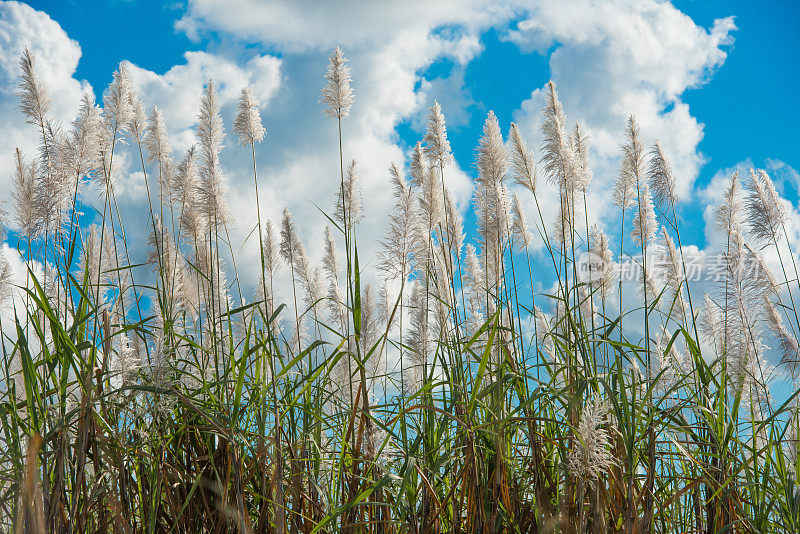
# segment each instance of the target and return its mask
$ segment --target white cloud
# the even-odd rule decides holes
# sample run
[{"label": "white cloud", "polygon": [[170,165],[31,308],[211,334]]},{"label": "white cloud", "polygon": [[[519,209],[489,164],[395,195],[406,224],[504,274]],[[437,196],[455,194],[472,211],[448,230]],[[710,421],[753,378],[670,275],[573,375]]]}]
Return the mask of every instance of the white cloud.
[{"label": "white cloud", "polygon": [[261,2],[254,0],[191,0],[186,14],[176,25],[176,29],[183,30],[192,38],[207,29],[222,30],[244,39],[272,44],[282,50],[295,52],[313,49],[326,49],[339,44],[346,47],[366,49],[392,41],[405,32],[426,32],[432,28],[462,26],[470,28],[492,25],[497,21],[507,19],[513,12],[511,5],[502,2],[494,3],[472,0],[465,1],[451,0],[432,2],[425,0],[412,0],[400,3],[378,2],[363,0],[330,3],[282,1]]}]

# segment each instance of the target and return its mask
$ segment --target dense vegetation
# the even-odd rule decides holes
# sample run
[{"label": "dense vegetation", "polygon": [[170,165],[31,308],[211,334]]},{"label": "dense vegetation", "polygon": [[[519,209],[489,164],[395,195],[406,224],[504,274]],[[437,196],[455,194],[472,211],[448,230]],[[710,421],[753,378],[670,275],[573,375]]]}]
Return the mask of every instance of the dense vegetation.
[{"label": "dense vegetation", "polygon": [[[40,139],[39,153],[27,158],[18,150],[7,237],[28,269],[25,287],[11,287],[11,257],[0,260],[4,386],[0,390],[0,517],[4,531],[26,532],[786,532],[800,529],[800,496],[795,488],[797,419],[794,387],[778,401],[770,395],[772,379],[790,375],[797,361],[800,285],[786,230],[787,206],[764,171],[733,177],[714,218],[725,245],[719,283],[706,295],[688,283],[674,178],[662,147],[644,142],[633,117],[625,129],[614,201],[619,210],[618,245],[586,220],[586,192],[591,180],[586,133],[568,126],[554,83],[548,84],[541,128],[544,140],[536,159],[513,122],[506,140],[490,111],[477,147],[473,202],[476,227],[465,235],[461,214],[446,187],[451,151],[440,105],[430,109],[427,133],[404,164],[388,166],[395,203],[374,272],[364,272],[357,241],[362,209],[356,161],[330,162],[340,195],[318,222],[327,224],[321,268],[315,267],[287,209],[280,222],[238,221],[258,236],[262,269],[256,283],[238,278],[220,157],[225,134],[213,81],[205,87],[196,125],[196,142],[176,164],[160,109],[146,113],[122,62],[99,107],[86,95],[74,123],[63,128],[51,119],[49,96],[27,49],[21,60],[20,111]],[[134,263],[115,195],[116,154],[123,146],[137,156],[149,200],[147,270]],[[354,97],[346,60],[339,48],[332,54],[321,101],[340,137]],[[232,130],[252,164],[254,197],[259,198],[255,146],[265,139],[257,99],[244,87]],[[552,271],[544,293],[535,293],[530,253],[542,244]],[[636,258],[638,294],[625,296],[615,255]],[[539,187],[556,187],[560,197],[559,217],[549,226],[539,208]],[[96,217],[81,214],[89,181],[102,192]],[[772,274],[760,254],[779,254],[781,274]],[[536,205],[535,225],[528,226],[523,205]],[[767,363],[768,353],[782,358],[777,370]]]}]

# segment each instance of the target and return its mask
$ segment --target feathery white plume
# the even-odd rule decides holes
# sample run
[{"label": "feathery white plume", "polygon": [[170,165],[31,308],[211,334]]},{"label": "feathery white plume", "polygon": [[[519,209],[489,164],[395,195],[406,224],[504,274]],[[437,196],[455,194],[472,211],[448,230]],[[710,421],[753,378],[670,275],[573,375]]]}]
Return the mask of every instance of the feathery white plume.
[{"label": "feathery white plume", "polygon": [[614,203],[623,211],[632,206],[637,194],[637,187],[641,188],[643,181],[644,151],[639,136],[639,127],[634,117],[630,115],[625,130],[626,143],[622,145],[622,157],[620,162],[619,173],[615,183],[613,194]]},{"label": "feathery white plume", "polygon": [[124,124],[125,129],[131,134],[136,142],[142,144],[146,143],[147,131],[147,123],[148,121],[144,103],[132,87],[127,88],[127,103],[129,110],[127,121]]},{"label": "feathery white plume", "polygon": [[448,165],[452,159],[452,154],[450,144],[447,138],[445,119],[438,101],[435,100],[433,106],[429,109],[427,128],[425,138],[424,154],[430,164],[441,167]]},{"label": "feathery white plume", "polygon": [[534,194],[536,190],[536,175],[535,164],[532,151],[529,151],[526,143],[521,134],[517,125],[512,122],[510,127],[509,138],[511,145],[510,154],[511,158],[511,173],[516,183],[524,187]]},{"label": "feathery white plume", "polygon": [[608,422],[607,408],[599,395],[584,405],[578,426],[575,430],[575,439],[573,445],[568,454],[568,464],[570,472],[584,483],[595,483],[600,476],[614,465],[614,459],[610,451],[610,438],[608,432],[604,427]]},{"label": "feathery white plume", "polygon": [[101,253],[101,236],[99,228],[96,224],[91,224],[87,230],[83,242],[83,247],[81,251],[77,265],[77,278],[82,283],[85,275],[89,295],[94,304],[104,304],[107,287],[101,287],[106,266],[107,258]]},{"label": "feathery white plume", "polygon": [[45,85],[38,75],[34,57],[26,46],[20,59],[22,75],[18,90],[19,108],[28,123],[40,127],[45,124],[52,105],[52,99]]},{"label": "feathery white plume", "polygon": [[324,235],[324,245],[323,266],[330,281],[331,280],[338,281],[340,273],[339,263],[334,239],[330,227],[326,225]]},{"label": "feathery white plume", "polygon": [[280,266],[281,255],[276,240],[272,223],[269,219],[266,223],[263,237],[264,269],[268,276],[273,277]]},{"label": "feathery white plume", "polygon": [[39,223],[36,210],[37,186],[35,161],[30,164],[25,162],[21,151],[18,147],[15,151],[15,169],[14,180],[11,192],[14,208],[15,220],[21,232],[22,236],[28,239],[35,237],[38,231]]},{"label": "feathery white plume", "polygon": [[566,131],[566,118],[564,114],[562,105],[559,99],[555,83],[551,79],[547,85],[546,103],[543,111],[544,119],[541,125],[541,131],[544,137],[541,149],[540,161],[543,163],[547,179],[559,188],[561,193],[572,191],[574,186],[574,156],[569,137]]},{"label": "feathery white plume", "polygon": [[410,188],[394,163],[389,167],[395,201],[395,205],[389,216],[389,221],[385,238],[381,241],[380,268],[388,279],[398,279],[403,280],[409,275],[413,260],[414,237],[413,233],[417,223],[417,213],[414,209],[414,197]]},{"label": "feathery white plume", "polygon": [[727,238],[729,235],[741,226],[741,210],[740,187],[738,176],[738,170],[731,174],[728,187],[724,190],[722,203],[714,209],[714,218],[717,229]]},{"label": "feathery white plume", "polygon": [[403,382],[406,389],[405,394],[412,395],[418,391],[424,380],[423,362],[427,361],[433,343],[430,335],[427,304],[426,303],[427,297],[424,290],[418,282],[413,287],[409,304],[411,325],[408,345],[411,350],[404,353],[410,359],[404,366]]},{"label": "feathery white plume", "polygon": [[778,194],[770,177],[762,169],[755,172],[750,169],[750,180],[745,184],[748,191],[746,202],[746,208],[748,212],[748,220],[751,232],[756,240],[763,244],[776,242],[782,236],[783,226],[788,216],[782,200]]},{"label": "feathery white plume", "polygon": [[161,109],[154,105],[148,118],[144,146],[148,156],[148,163],[156,162],[161,166],[166,166],[170,158],[172,149],[168,137],[166,126]]},{"label": "feathery white plume", "polygon": [[720,308],[711,298],[708,294],[704,294],[704,306],[699,315],[698,320],[698,325],[702,333],[709,338],[715,350],[717,356],[723,355],[725,344],[725,335],[723,322],[720,316]]},{"label": "feathery white plume", "polygon": [[613,255],[610,248],[608,239],[604,232],[596,223],[592,228],[590,235],[591,245],[591,250],[595,260],[599,262],[600,273],[595,283],[599,288],[600,295],[604,298],[608,296],[613,289],[612,285],[615,279],[613,260]]},{"label": "feathery white plume", "polygon": [[207,225],[214,227],[222,226],[228,219],[229,213],[225,198],[228,189],[227,182],[222,173],[219,158],[219,154],[223,144],[224,132],[216,90],[213,80],[209,80],[203,95],[197,124],[195,130],[198,140],[201,164],[200,169],[200,176],[199,197],[201,212]]},{"label": "feathery white plume", "polygon": [[480,139],[477,151],[476,164],[478,171],[477,183],[484,187],[497,187],[503,184],[506,178],[507,168],[507,155],[497,118],[493,111],[489,111],[483,127],[483,133]]},{"label": "feathery white plume", "polygon": [[238,111],[234,122],[233,131],[238,137],[240,145],[245,146],[251,146],[263,140],[265,135],[266,131],[262,124],[259,107],[260,103],[258,99],[254,96],[250,87],[243,87],[238,104]]},{"label": "feathery white plume", "polygon": [[477,255],[475,247],[471,244],[467,244],[465,248],[465,266],[466,306],[469,313],[468,318],[468,332],[472,334],[478,331],[483,324],[484,320],[484,305],[486,294],[484,272],[480,260]]},{"label": "feathery white plume", "polygon": [[421,187],[423,183],[425,170],[423,149],[421,142],[418,141],[412,151],[410,166],[410,172],[411,178],[410,183],[412,187]]},{"label": "feathery white plume", "polygon": [[[440,245],[454,258],[460,257],[464,241],[463,219],[454,202],[451,198],[449,190],[445,189],[445,197],[446,229],[440,239]],[[454,260],[451,260],[448,268],[451,267]]]},{"label": "feathery white plume", "polygon": [[638,202],[637,211],[633,223],[632,238],[635,243],[647,247],[657,233],[658,229],[658,225],[649,189],[646,183],[641,186]]},{"label": "feathery white plume", "polygon": [[575,189],[584,192],[588,189],[593,176],[590,166],[589,159],[589,138],[585,131],[576,123],[570,139],[571,148],[574,155],[574,176],[573,180]]},{"label": "feathery white plume", "polygon": [[354,99],[353,91],[350,84],[351,80],[350,69],[347,64],[348,60],[344,55],[340,47],[338,45],[333,53],[329,56],[329,63],[325,77],[328,82],[322,90],[322,96],[319,102],[327,105],[324,114],[330,118],[340,119],[349,117],[349,113],[353,103]]},{"label": "feathery white plume", "polygon": [[362,203],[360,187],[358,183],[359,179],[359,175],[355,158],[353,159],[347,169],[344,182],[339,188],[336,206],[336,220],[341,223],[343,227],[349,227],[358,223],[362,217]]},{"label": "feathery white plume", "polygon": [[676,186],[671,167],[660,143],[656,142],[651,150],[648,171],[649,184],[654,196],[656,202],[669,207],[674,207],[677,202]]},{"label": "feathery white plume", "polygon": [[[135,115],[132,100],[139,102],[132,92],[132,86],[127,61],[122,61],[114,72],[112,82],[103,95],[103,114],[108,131],[106,135],[109,139],[114,134],[114,130],[118,130],[129,127],[129,123],[135,119],[140,120],[144,117]],[[139,135],[143,134],[144,122],[133,124],[138,130]]]},{"label": "feathery white plume", "polygon": [[513,242],[519,249],[524,249],[529,246],[532,238],[530,231],[529,233],[526,217],[517,193],[515,192],[512,197],[512,206],[511,210],[513,215],[513,221],[511,230]]},{"label": "feathery white plume", "polygon": [[663,280],[665,280],[672,293],[672,298],[666,303],[671,309],[671,317],[677,320],[683,318],[686,304],[683,297],[683,287],[685,280],[680,253],[677,249],[673,240],[667,231],[667,227],[662,227],[662,241],[658,257],[658,271]]},{"label": "feathery white plume", "polygon": [[100,114],[92,96],[88,93],[84,93],[78,113],[72,124],[72,128],[65,140],[63,147],[65,153],[63,157],[69,165],[69,171],[74,179],[79,180],[85,175],[92,172],[98,167],[100,152]]},{"label": "feathery white plume", "polygon": [[3,306],[12,299],[12,271],[11,266],[4,252],[0,249],[0,313],[2,313]]},{"label": "feathery white plume", "polygon": [[765,301],[765,307],[767,311],[767,320],[770,330],[778,342],[778,348],[781,355],[781,363],[788,366],[794,374],[796,372],[798,363],[800,363],[800,347],[798,347],[798,342],[795,336],[790,334],[784,325],[783,320],[775,305],[767,298]]}]

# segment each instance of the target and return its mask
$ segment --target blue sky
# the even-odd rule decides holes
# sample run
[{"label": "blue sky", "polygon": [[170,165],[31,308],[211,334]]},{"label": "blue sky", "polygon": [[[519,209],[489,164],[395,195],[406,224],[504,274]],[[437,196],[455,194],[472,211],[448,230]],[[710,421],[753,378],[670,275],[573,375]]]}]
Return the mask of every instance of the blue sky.
[{"label": "blue sky", "polygon": [[[467,1],[320,4],[210,0],[166,3],[147,0],[0,2],[0,118],[10,126],[0,132],[0,188],[8,187],[13,147],[33,151],[36,135],[21,123],[14,101],[18,54],[26,43],[39,58],[42,73],[53,90],[57,118],[68,125],[83,91],[91,91],[99,101],[120,60],[132,63],[134,81],[147,106],[163,108],[177,160],[193,141],[192,128],[203,84],[212,76],[220,84],[224,120],[229,131],[240,86],[251,84],[260,100],[268,138],[258,149],[263,215],[277,220],[284,205],[295,213],[313,256],[319,256],[323,221],[313,204],[330,208],[338,179],[338,147],[334,125],[322,117],[318,96],[329,51],[340,43],[351,60],[356,97],[353,115],[344,125],[345,157],[359,160],[365,197],[370,200],[361,242],[374,259],[390,204],[386,169],[392,160],[404,166],[410,148],[423,134],[426,110],[435,98],[442,103],[457,163],[446,170],[446,180],[468,216],[475,147],[488,109],[497,113],[504,134],[512,120],[518,123],[538,158],[542,89],[551,77],[558,85],[569,122],[579,120],[591,135],[594,180],[588,201],[591,222],[599,222],[618,241],[617,216],[607,199],[616,171],[624,123],[629,113],[637,114],[646,140],[660,139],[673,161],[683,200],[679,206],[683,242],[711,251],[708,204],[716,201],[729,168],[752,165],[769,169],[785,197],[796,204],[800,158],[794,130],[800,116],[796,54],[800,39],[794,31],[800,19],[798,3],[777,1],[772,3],[630,0],[546,2],[534,0]],[[231,185],[230,203],[240,219],[234,236],[245,259],[257,259],[257,249],[245,240],[256,218],[247,159],[229,137],[222,163]],[[139,215],[146,206],[141,171],[123,155],[120,162],[117,190],[132,228],[125,229],[131,241],[143,238],[147,226]],[[543,190],[546,223],[555,214]],[[242,261],[244,278],[254,275],[250,261]],[[537,219],[528,200],[528,221]],[[800,224],[792,236],[800,244]]]}]

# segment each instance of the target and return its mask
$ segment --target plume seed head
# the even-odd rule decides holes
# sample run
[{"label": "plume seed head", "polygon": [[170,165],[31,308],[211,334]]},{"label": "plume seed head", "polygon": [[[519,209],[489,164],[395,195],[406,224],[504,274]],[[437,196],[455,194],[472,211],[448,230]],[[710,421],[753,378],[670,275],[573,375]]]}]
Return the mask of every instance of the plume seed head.
[{"label": "plume seed head", "polygon": [[326,106],[324,113],[327,117],[340,120],[348,117],[354,100],[354,95],[351,86],[351,76],[348,60],[338,45],[329,58],[329,63],[325,77],[327,83],[323,89],[320,102]]}]

